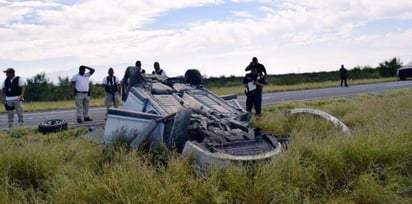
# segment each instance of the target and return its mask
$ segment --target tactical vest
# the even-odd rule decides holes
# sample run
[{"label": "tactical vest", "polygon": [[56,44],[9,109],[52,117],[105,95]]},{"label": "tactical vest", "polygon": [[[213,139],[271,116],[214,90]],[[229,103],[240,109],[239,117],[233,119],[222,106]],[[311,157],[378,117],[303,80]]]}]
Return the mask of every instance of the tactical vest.
[{"label": "tactical vest", "polygon": [[[113,80],[114,81],[110,80],[110,76],[107,76],[106,80],[107,80],[106,84],[107,84],[105,87],[105,91],[109,93],[114,93],[119,90],[117,90],[116,78],[117,77],[113,76]],[[107,86],[108,85],[110,86]]]},{"label": "tactical vest", "polygon": [[11,81],[9,78],[6,78],[5,83],[5,88],[6,96],[17,96],[21,95],[22,91],[22,87],[19,87],[19,81],[20,79],[17,75],[12,82]]},{"label": "tactical vest", "polygon": [[154,74],[161,75],[163,71],[161,68],[158,72],[154,71],[151,73]]}]

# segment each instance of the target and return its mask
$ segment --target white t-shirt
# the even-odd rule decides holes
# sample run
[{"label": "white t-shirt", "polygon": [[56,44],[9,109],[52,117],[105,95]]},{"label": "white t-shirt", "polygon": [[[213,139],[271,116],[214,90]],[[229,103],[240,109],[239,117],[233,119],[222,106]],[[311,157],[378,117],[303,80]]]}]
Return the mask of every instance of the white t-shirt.
[{"label": "white t-shirt", "polygon": [[83,76],[78,73],[73,76],[71,80],[71,82],[75,82],[75,89],[80,92],[88,92],[89,90],[89,79],[91,75],[90,72],[85,72]]},{"label": "white t-shirt", "polygon": [[162,72],[159,74],[155,71],[153,71],[156,76],[161,80],[164,80],[168,78],[166,73],[163,69],[159,70]]}]

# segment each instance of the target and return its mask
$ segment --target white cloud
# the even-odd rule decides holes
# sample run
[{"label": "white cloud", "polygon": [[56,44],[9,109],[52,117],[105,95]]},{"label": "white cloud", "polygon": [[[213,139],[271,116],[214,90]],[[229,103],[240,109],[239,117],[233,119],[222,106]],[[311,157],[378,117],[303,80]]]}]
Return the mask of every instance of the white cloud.
[{"label": "white cloud", "polygon": [[[399,0],[391,1],[354,0],[340,1],[306,0],[262,1],[264,5],[256,5],[262,15],[257,15],[248,9],[227,11],[237,18],[225,18],[221,20],[201,19],[190,23],[185,27],[170,29],[150,29],[156,18],[163,15],[168,15],[168,11],[181,8],[209,6],[223,6],[230,1],[205,0],[157,1],[150,0],[132,1],[116,1],[90,0],[70,5],[66,5],[51,1],[32,1],[9,3],[0,0],[0,28],[1,42],[0,58],[19,61],[64,58],[77,59],[85,64],[95,64],[100,65],[133,62],[139,58],[151,68],[152,61],[160,61],[163,66],[171,69],[168,73],[183,73],[184,69],[194,65],[210,76],[217,75],[242,75],[244,67],[252,56],[257,56],[269,67],[282,67],[282,69],[270,69],[270,73],[300,72],[331,69],[342,61],[346,61],[350,64],[377,63],[390,57],[397,56],[412,57],[410,51],[402,47],[410,47],[411,31],[399,29],[399,32],[388,31],[381,33],[359,33],[359,29],[371,22],[384,19],[391,21],[412,19],[412,2]],[[249,2],[248,5],[256,1],[238,1],[233,2]],[[42,69],[43,64],[34,65]]]},{"label": "white cloud", "polygon": [[16,2],[12,2],[10,5],[10,7],[14,7],[18,8],[25,7],[31,8],[42,7],[50,7],[59,6],[59,4],[50,2],[36,1],[20,1]]}]

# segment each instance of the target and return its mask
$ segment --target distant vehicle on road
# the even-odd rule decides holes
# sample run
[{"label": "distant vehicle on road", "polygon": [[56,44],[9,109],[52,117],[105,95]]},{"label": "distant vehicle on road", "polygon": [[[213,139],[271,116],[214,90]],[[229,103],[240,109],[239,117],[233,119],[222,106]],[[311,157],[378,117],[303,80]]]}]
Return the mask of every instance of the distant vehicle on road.
[{"label": "distant vehicle on road", "polygon": [[409,63],[405,66],[402,67],[397,70],[397,72],[396,76],[399,77],[400,80],[404,80],[409,77],[412,77],[412,62]]}]

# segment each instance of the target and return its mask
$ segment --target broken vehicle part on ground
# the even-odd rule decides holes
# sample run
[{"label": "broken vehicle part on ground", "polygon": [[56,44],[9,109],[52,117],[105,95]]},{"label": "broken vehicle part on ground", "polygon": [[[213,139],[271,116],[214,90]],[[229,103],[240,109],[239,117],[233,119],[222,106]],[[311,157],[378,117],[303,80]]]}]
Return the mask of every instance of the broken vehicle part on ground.
[{"label": "broken vehicle part on ground", "polygon": [[194,69],[187,71],[184,77],[179,77],[162,80],[151,74],[142,74],[139,78],[138,83],[130,89],[121,109],[117,108],[109,109],[105,126],[104,137],[104,147],[119,138],[126,142],[131,148],[135,148],[144,143],[152,147],[164,144],[169,150],[175,150],[183,155],[193,156],[196,164],[202,166],[207,166],[211,164],[225,164],[235,161],[245,162],[269,159],[282,151],[282,140],[271,134],[263,134],[260,129],[249,128],[250,115],[238,102],[235,95],[231,95],[220,97],[214,94],[203,87],[200,72]]},{"label": "broken vehicle part on ground", "polygon": [[342,131],[349,134],[350,133],[350,129],[341,121],[335,117],[325,112],[319,110],[306,108],[296,108],[291,110],[288,112],[292,115],[303,113],[306,113],[321,117],[333,123],[334,126],[337,127],[341,128]]}]

